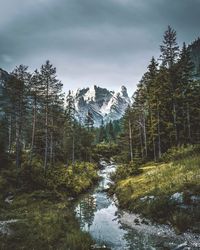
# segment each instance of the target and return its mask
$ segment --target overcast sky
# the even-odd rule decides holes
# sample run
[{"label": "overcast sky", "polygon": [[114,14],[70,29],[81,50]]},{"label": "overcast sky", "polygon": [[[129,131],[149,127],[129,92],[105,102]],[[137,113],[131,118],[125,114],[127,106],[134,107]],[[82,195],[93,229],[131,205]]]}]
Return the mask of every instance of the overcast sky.
[{"label": "overcast sky", "polygon": [[187,44],[191,42],[200,35],[200,0],[0,0],[0,67],[10,72],[16,65],[23,64],[28,65],[31,71],[37,68],[48,59],[56,66],[58,78],[62,80],[65,90],[90,86],[94,84],[116,90],[123,84],[128,88],[130,95],[134,92],[136,85],[145,71],[148,64],[152,56],[159,57],[159,46],[162,42],[162,37],[164,32],[169,24],[177,31],[178,41],[181,45],[184,40]]}]

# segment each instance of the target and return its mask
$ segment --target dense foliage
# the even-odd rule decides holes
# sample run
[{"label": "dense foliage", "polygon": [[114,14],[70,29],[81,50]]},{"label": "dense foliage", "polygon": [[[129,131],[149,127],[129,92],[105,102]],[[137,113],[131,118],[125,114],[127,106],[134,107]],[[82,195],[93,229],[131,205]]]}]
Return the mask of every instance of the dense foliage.
[{"label": "dense foliage", "polygon": [[44,171],[55,166],[56,162],[61,161],[69,164],[78,160],[90,160],[91,148],[93,137],[92,132],[77,123],[74,117],[74,112],[73,101],[67,102],[67,106],[64,105],[65,101],[61,82],[57,79],[56,70],[48,60],[44,65],[42,65],[40,71],[36,70],[32,73],[28,72],[28,67],[21,65],[15,68],[8,79],[5,80],[2,85],[1,106],[1,112],[0,123],[1,129],[0,135],[1,147],[0,151],[1,157],[1,161],[7,159],[15,159],[16,165],[19,169],[23,161],[23,154],[26,154],[26,158],[29,158],[29,164],[31,165],[33,158],[43,159],[43,165]]},{"label": "dense foliage", "polygon": [[146,217],[162,223],[171,223],[179,232],[184,231],[189,228],[199,233],[199,225],[200,219],[199,206],[200,180],[200,171],[199,167],[200,161],[200,150],[199,146],[189,146],[187,147],[183,147],[171,149],[165,153],[164,161],[159,163],[151,162],[141,165],[137,173],[133,172],[135,166],[127,166],[129,167],[120,166],[112,177],[115,182],[115,184],[110,191],[115,193],[118,199],[120,206],[134,212],[140,213]]},{"label": "dense foliage", "polygon": [[55,67],[48,61],[33,73],[28,72],[28,67],[21,65],[15,68],[13,72],[1,83],[0,108],[0,210],[1,217],[0,234],[0,249],[7,249],[77,249],[89,249],[93,242],[88,234],[81,231],[73,211],[72,200],[95,184],[98,179],[96,163],[91,163],[92,157],[92,147],[94,136],[91,128],[82,126],[75,120],[73,102],[64,105],[65,101],[62,91],[62,83],[57,79]]},{"label": "dense foliage", "polygon": [[124,129],[119,142],[121,149],[121,157],[122,161],[129,161],[139,157],[144,160],[157,160],[161,158],[162,154],[172,147],[189,144],[195,144],[200,143],[200,110],[199,106],[200,94],[200,81],[193,74],[194,71],[193,64],[190,57],[191,53],[191,47],[187,47],[184,42],[181,51],[176,41],[176,32],[169,26],[164,34],[163,43],[160,47],[161,53],[159,60],[157,62],[154,57],[152,58],[147,71],[143,76],[133,96],[133,105],[127,109],[124,119]]}]

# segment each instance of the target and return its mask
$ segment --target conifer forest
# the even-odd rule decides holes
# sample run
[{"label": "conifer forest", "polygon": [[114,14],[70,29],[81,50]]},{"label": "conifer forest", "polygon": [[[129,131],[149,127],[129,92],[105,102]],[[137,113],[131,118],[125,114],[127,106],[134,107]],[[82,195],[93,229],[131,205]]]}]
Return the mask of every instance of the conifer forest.
[{"label": "conifer forest", "polygon": [[[17,249],[87,250],[98,249],[131,250],[156,249],[200,249],[200,37],[187,35],[187,40],[182,41],[190,24],[179,30],[166,23],[159,38],[152,35],[148,42],[153,44],[143,48],[146,41],[134,42],[140,34],[140,27],[135,32],[131,47],[141,46],[143,51],[131,72],[135,73],[138,64],[142,69],[138,82],[129,81],[129,75],[124,73],[122,83],[119,91],[112,85],[92,85],[83,82],[81,87],[64,80],[63,65],[56,66],[57,59],[46,56],[41,66],[34,67],[36,62],[25,65],[28,61],[26,56],[14,62],[2,51],[7,45],[0,45],[0,58],[4,58],[0,67],[0,249],[5,250]],[[109,63],[113,55],[108,39],[116,35],[114,31],[106,38],[105,26],[111,28],[108,24],[112,15],[114,23],[127,27],[138,18],[136,11],[134,20],[129,15],[133,10],[133,3],[114,0],[100,3],[85,0],[90,13],[87,19],[95,23],[86,22],[86,16],[82,17],[80,0],[73,3],[69,0],[65,5],[56,4],[57,11],[44,1],[37,1],[41,12],[46,7],[44,25],[54,17],[54,23],[62,21],[77,29],[72,23],[76,21],[71,15],[71,20],[64,15],[61,5],[79,13],[77,23],[83,21],[84,29],[81,33],[82,46],[86,49],[80,56],[93,57],[88,53],[104,57]],[[116,58],[117,69],[120,73],[115,72],[102,74],[100,79],[116,75],[113,80],[121,77],[121,73],[125,68],[128,52],[137,56],[137,49],[129,51],[130,41],[121,30],[124,35],[123,40],[126,45]],[[74,70],[72,60],[65,71],[77,79],[76,73],[92,68],[100,73],[104,66],[77,64]],[[49,32],[53,30],[54,25],[43,33],[49,38],[45,45],[44,53],[53,50],[53,43],[63,44],[58,28],[57,33],[57,40],[53,40]],[[73,33],[71,43],[65,42],[72,52],[74,47],[78,49],[78,36]],[[147,8],[145,13],[155,12],[145,0],[142,5],[135,5],[143,14],[143,8]],[[188,10],[194,8],[193,19],[197,18],[195,8],[200,11],[200,5],[194,0],[194,6],[189,5]],[[99,37],[102,30],[101,43],[91,48],[87,47]],[[98,26],[100,30],[90,33],[89,29],[100,21],[102,26]],[[23,12],[29,7],[36,8],[34,4],[27,3],[21,7]],[[122,40],[112,40],[112,48],[123,41]],[[19,20],[26,18],[31,26],[31,16],[21,16]],[[159,7],[155,0],[150,0],[157,7],[164,8],[164,3]],[[181,3],[174,3],[174,8],[182,8]],[[95,79],[95,72],[89,72],[90,77]],[[145,17],[144,28],[150,25]],[[100,51],[104,45],[108,47],[104,52]],[[16,28],[13,35],[22,30]],[[122,22],[123,13],[128,14]],[[89,32],[86,40],[84,32]],[[126,76],[129,83],[126,89]],[[150,49],[156,43],[155,50]],[[113,11],[108,15],[108,8]],[[32,48],[38,43],[36,39]],[[28,48],[24,45],[22,52]],[[15,16],[13,9],[9,11]],[[185,5],[190,1],[184,0]],[[36,23],[31,32],[37,27]],[[43,46],[42,41],[38,48]],[[14,44],[9,53],[14,49]]]}]

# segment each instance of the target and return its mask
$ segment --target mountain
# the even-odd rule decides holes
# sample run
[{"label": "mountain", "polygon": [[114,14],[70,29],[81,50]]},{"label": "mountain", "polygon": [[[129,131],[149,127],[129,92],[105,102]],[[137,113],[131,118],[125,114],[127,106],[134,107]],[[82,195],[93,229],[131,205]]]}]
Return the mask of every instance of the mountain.
[{"label": "mountain", "polygon": [[105,88],[99,87],[95,85],[93,87],[80,89],[72,93],[75,109],[75,115],[77,120],[84,124],[85,120],[87,116],[88,112],[92,115],[94,122],[94,126],[97,127],[101,125],[102,121],[106,123],[113,120],[117,120],[121,118],[130,102],[130,99],[128,95],[126,87],[122,86],[118,92],[110,91]]},{"label": "mountain", "polygon": [[10,75],[4,70],[0,68],[0,96],[4,95],[3,94],[3,88],[5,83],[10,79]]},{"label": "mountain", "polygon": [[8,99],[6,95],[5,96],[4,85],[10,78],[10,75],[4,70],[0,68],[0,118],[1,120],[4,114],[3,109],[3,105],[8,102]]},{"label": "mountain", "polygon": [[190,57],[191,55],[191,61],[193,62],[194,66],[194,68],[193,75],[195,79],[200,79],[200,38],[198,38],[198,39],[194,41],[190,46],[189,44]]},{"label": "mountain", "polygon": [[6,71],[0,68],[0,84],[1,86],[4,82],[9,80],[10,76]]}]

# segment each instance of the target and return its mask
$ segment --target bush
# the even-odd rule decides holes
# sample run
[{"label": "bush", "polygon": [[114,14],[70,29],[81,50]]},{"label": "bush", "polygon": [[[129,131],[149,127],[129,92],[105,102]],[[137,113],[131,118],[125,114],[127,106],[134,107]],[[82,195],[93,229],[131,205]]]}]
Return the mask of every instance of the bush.
[{"label": "bush", "polygon": [[134,161],[133,161],[128,164],[119,165],[116,170],[116,172],[111,175],[111,179],[115,181],[119,181],[120,180],[125,179],[131,176],[135,176],[140,174],[142,173],[142,169],[139,167],[141,166],[138,162]]},{"label": "bush", "polygon": [[171,223],[172,221],[172,223],[179,232],[183,232],[187,230],[186,229],[190,228],[190,227],[193,223],[192,216],[186,213],[187,212],[180,211],[176,211],[172,216]]},{"label": "bush", "polygon": [[[76,163],[72,166],[64,166],[63,164],[59,164],[52,168],[47,169],[46,175],[43,166],[42,161],[36,159],[32,161],[31,167],[27,162],[23,163],[16,176],[18,180],[18,186],[21,190],[32,192],[35,190],[48,190],[56,192],[64,192],[69,195],[76,195],[82,192],[90,187],[98,178],[96,165],[88,162],[84,162]],[[1,185],[1,178],[0,183]]]},{"label": "bush", "polygon": [[76,163],[72,166],[65,167],[64,165],[57,166],[57,167],[48,172],[47,177],[47,186],[48,188],[52,188],[60,192],[64,191],[66,193],[73,196],[83,192],[84,191],[90,187],[94,182],[98,180],[97,167],[95,164],[86,162],[79,162],[81,163]]},{"label": "bush", "polygon": [[164,153],[161,160],[165,161],[165,162],[181,160],[185,158],[189,157],[196,154],[200,154],[200,146],[198,145],[185,145],[187,146],[174,147],[170,148],[165,154]]},{"label": "bush", "polygon": [[38,160],[35,159],[32,163],[30,166],[30,164],[26,162],[22,164],[21,168],[19,169],[18,176],[18,180],[20,188],[23,190],[29,191],[29,192],[34,190],[45,189],[46,187],[46,180],[43,167],[42,161]]},{"label": "bush", "polygon": [[117,144],[113,143],[99,143],[101,144],[97,144],[94,148],[92,152],[92,157],[95,161],[99,161],[101,157],[108,159],[109,159],[114,156],[118,154],[119,153],[119,149]]},{"label": "bush", "polygon": [[170,216],[173,209],[173,208],[169,201],[167,197],[155,197],[157,198],[147,203],[145,203],[144,212],[145,215],[149,217],[155,219],[153,220],[159,221],[164,220]]}]

